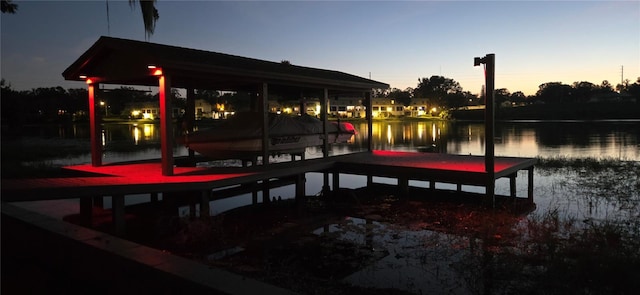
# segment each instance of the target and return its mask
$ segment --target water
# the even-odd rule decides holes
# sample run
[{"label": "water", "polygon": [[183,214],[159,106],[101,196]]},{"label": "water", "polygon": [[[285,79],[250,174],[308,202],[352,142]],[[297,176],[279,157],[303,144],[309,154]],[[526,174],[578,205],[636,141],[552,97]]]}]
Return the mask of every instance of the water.
[{"label": "water", "polygon": [[[500,122],[496,124],[495,155],[500,156],[533,157],[604,158],[640,161],[640,120],[618,120],[614,121],[545,121]],[[449,154],[484,155],[484,127],[483,123],[438,121],[398,121],[375,121],[372,128],[374,149],[408,151],[415,151],[420,147],[435,145],[435,151]],[[133,160],[158,158],[160,154],[160,132],[158,124],[142,123],[105,124],[102,133],[102,142],[105,149],[104,162],[115,162]],[[71,146],[75,147],[74,152],[63,157],[56,157],[45,159],[53,165],[68,165],[90,163],[89,136],[89,129],[86,124],[66,126],[55,125],[45,126],[27,126],[20,130],[20,140],[24,145]],[[341,154],[367,150],[367,123],[355,123],[358,133],[351,144],[332,146],[332,154]],[[322,152],[317,148],[309,148],[306,153],[309,158],[320,157]],[[175,156],[187,155],[186,148],[175,145],[174,152]],[[11,143],[17,139],[4,137],[2,141]]]},{"label": "water", "polygon": [[[469,287],[461,282],[470,257],[476,257],[466,245],[471,243],[468,237],[433,231],[423,228],[401,228],[396,225],[346,216],[342,223],[327,225],[314,231],[315,235],[332,234],[338,239],[358,245],[368,245],[376,261],[342,279],[350,284],[368,287],[395,288],[417,293],[435,293],[445,290],[452,294],[471,294]],[[500,122],[496,124],[495,154],[499,156],[588,159],[614,159],[632,162],[640,160],[640,120],[623,121],[565,121],[543,122],[536,121]],[[625,174],[624,169],[591,174],[587,171],[559,168],[555,169],[535,169],[534,198],[537,208],[532,214],[542,215],[550,211],[557,212],[562,218],[582,221],[626,219],[638,218],[638,192],[639,173]],[[482,123],[433,121],[375,121],[372,128],[374,149],[414,151],[421,147],[435,146],[437,152],[453,154],[480,155],[484,153],[485,136]],[[68,126],[33,126],[22,129],[19,137],[3,137],[3,159],[10,156],[5,153],[5,146],[18,143],[23,146],[46,145],[53,149],[57,147],[66,151],[64,156],[33,155],[32,159],[25,161],[33,165],[44,162],[50,165],[68,165],[90,163],[88,125]],[[160,154],[159,125],[138,123],[134,124],[105,124],[102,134],[104,163],[158,158]],[[367,123],[357,123],[358,134],[350,144],[332,146],[333,155],[367,150]],[[219,214],[233,208],[251,203],[251,195],[243,195],[238,197],[215,201],[211,205],[212,214]],[[321,191],[323,178],[321,173],[308,173],[306,185],[307,194],[314,194]],[[366,176],[340,175],[342,188],[358,188],[366,185]],[[291,198],[295,193],[292,185],[271,190],[271,197]],[[521,170],[518,175],[517,195],[525,197],[527,173]],[[499,179],[496,184],[496,194],[509,195],[509,180]],[[306,158],[322,157],[322,152],[317,148],[307,148]],[[174,155],[187,155],[185,147],[175,146]],[[464,186],[462,190],[483,192],[484,188]],[[377,178],[373,182],[396,183],[395,179]],[[427,187],[427,183],[412,180],[409,185]],[[144,202],[149,197],[137,196],[129,199]],[[288,156],[280,156],[271,161],[289,161]],[[78,211],[76,207],[70,211],[57,211],[60,215]],[[227,255],[242,254],[242,248],[234,249],[238,251]],[[39,207],[53,208],[50,202]],[[180,214],[187,214],[186,208],[181,208]],[[448,185],[438,184],[439,189]]]}]

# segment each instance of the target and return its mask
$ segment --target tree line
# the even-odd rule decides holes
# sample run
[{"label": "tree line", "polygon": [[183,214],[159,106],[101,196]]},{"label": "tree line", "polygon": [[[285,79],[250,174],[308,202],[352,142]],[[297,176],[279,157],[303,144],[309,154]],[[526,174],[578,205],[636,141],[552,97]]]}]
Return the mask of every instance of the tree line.
[{"label": "tree line", "polygon": [[[22,91],[13,90],[3,78],[0,84],[1,94],[0,98],[3,124],[9,122],[41,122],[86,120],[88,113],[88,93],[86,88],[74,88],[66,89],[59,87],[38,88]],[[574,83],[569,85],[558,82],[541,83],[535,95],[526,96],[522,91],[511,92],[505,88],[495,89],[495,102],[499,106],[506,102],[519,105],[536,104],[574,104],[585,103],[599,97],[616,96],[622,101],[626,100],[640,102],[640,78],[632,84],[628,80],[613,87],[607,80],[598,85],[584,81]],[[409,107],[412,98],[424,98],[431,104],[447,108],[458,108],[471,105],[484,105],[484,96],[464,91],[458,82],[450,78],[435,75],[428,78],[420,78],[416,87],[403,90],[395,88],[383,90],[373,89],[373,97],[381,97],[393,99]],[[158,101],[158,95],[131,87],[121,87],[119,88],[99,91],[97,99],[102,102],[100,113],[109,116],[127,118],[132,104]],[[195,90],[195,97],[206,101],[214,106],[221,104],[236,110],[250,109],[251,98],[248,93],[222,92],[211,90]],[[186,100],[175,88],[171,93],[174,107],[185,108]],[[288,97],[282,97],[278,100],[284,100]]]},{"label": "tree line", "polygon": [[[635,83],[631,83],[628,79],[614,87],[606,80],[599,85],[585,81],[575,82],[569,85],[558,82],[548,82],[540,84],[536,94],[527,96],[521,91],[510,92],[507,88],[495,89],[494,94],[495,103],[499,106],[506,102],[521,105],[540,103],[548,104],[569,103],[585,103],[599,98],[616,95],[622,100],[634,100],[640,102],[640,76]],[[420,78],[415,88],[408,87],[404,90],[393,88],[386,90],[374,90],[374,97],[381,97],[393,99],[408,106],[412,98],[426,98],[430,104],[450,108],[457,108],[472,105],[483,105],[485,100],[484,93],[478,95],[472,94],[468,91],[464,91],[458,82],[450,78],[435,75],[428,78]]]}]

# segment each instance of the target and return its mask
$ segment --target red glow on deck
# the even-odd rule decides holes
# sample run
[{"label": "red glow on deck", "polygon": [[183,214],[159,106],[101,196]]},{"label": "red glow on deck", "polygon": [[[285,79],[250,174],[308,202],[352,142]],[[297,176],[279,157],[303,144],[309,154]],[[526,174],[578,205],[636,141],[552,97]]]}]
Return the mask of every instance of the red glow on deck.
[{"label": "red glow on deck", "polygon": [[70,179],[63,179],[56,185],[59,187],[85,185],[119,185],[169,183],[190,183],[207,182],[250,175],[253,173],[207,173],[207,168],[189,167],[174,167],[174,176],[163,176],[160,163],[146,163],[144,164],[133,164],[111,165],[101,166],[95,167],[89,164],[83,165],[67,166],[65,169],[99,174],[101,176],[91,177],[72,178],[76,181],[70,181]]},{"label": "red glow on deck", "polygon": [[[376,161],[386,165],[401,166],[421,168],[454,171],[461,171],[485,173],[485,166],[484,157],[465,157],[454,155],[446,155],[434,153],[422,153],[377,150],[372,152],[377,159]],[[495,167],[495,171],[497,172],[511,167],[511,163],[507,160],[496,158]]]}]

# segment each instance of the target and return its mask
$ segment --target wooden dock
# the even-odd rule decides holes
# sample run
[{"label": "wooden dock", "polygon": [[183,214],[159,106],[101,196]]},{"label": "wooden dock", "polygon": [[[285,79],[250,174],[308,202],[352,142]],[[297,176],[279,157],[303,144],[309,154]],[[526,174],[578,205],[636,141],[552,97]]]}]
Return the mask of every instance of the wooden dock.
[{"label": "wooden dock", "polygon": [[123,163],[99,166],[85,165],[70,166],[65,169],[82,173],[81,177],[68,177],[25,179],[2,179],[2,202],[12,202],[80,198],[80,214],[90,223],[93,206],[104,196],[112,196],[113,220],[116,234],[124,231],[125,196],[135,194],[168,195],[179,192],[193,192],[187,201],[200,203],[200,211],[208,215],[209,201],[251,191],[257,203],[257,191],[262,190],[265,202],[269,200],[269,189],[280,184],[295,184],[296,199],[305,196],[305,174],[313,172],[324,173],[325,188],[329,187],[329,174],[333,175],[332,190],[337,191],[340,187],[339,174],[366,175],[369,185],[377,177],[396,178],[401,191],[408,191],[410,180],[429,181],[429,189],[435,189],[435,183],[455,183],[459,192],[463,184],[488,187],[486,195],[492,198],[495,179],[510,178],[510,196],[516,197],[516,177],[519,170],[528,170],[527,199],[533,203],[533,169],[537,160],[529,158],[496,157],[493,176],[484,169],[484,157],[430,153],[386,151],[373,151],[299,161],[244,167],[207,168],[203,167],[174,167],[174,176],[164,176],[160,162]]}]

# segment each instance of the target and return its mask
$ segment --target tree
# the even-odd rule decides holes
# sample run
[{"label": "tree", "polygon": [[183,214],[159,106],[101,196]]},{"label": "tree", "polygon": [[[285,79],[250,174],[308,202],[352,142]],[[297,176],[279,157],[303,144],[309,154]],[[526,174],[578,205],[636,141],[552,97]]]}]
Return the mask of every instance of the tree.
[{"label": "tree", "polygon": [[496,89],[494,92],[494,99],[495,105],[499,106],[503,103],[510,100],[511,93],[505,88],[499,88],[501,89]]},{"label": "tree", "polygon": [[429,78],[424,78],[418,79],[419,82],[417,86],[414,90],[414,97],[427,98],[431,104],[435,104],[441,106],[450,106],[447,102],[447,97],[462,92],[462,88],[459,83],[452,79],[434,75]]},{"label": "tree", "polygon": [[12,4],[12,0],[0,0],[0,5],[1,11],[2,13],[6,13],[15,14],[17,10],[17,4],[13,3]]},{"label": "tree", "polygon": [[567,102],[570,98],[572,87],[568,85],[564,84],[560,82],[547,82],[539,85],[539,89],[536,93],[536,98],[542,102],[551,103]]},{"label": "tree", "polygon": [[401,90],[396,88],[393,88],[386,96],[386,97],[394,100],[397,101],[405,106],[409,106],[411,102],[411,92],[406,90],[404,91]]},{"label": "tree", "polygon": [[571,96],[572,97],[571,102],[587,102],[597,91],[599,87],[594,84],[590,82],[582,81],[580,82],[574,82],[572,91]]},{"label": "tree", "polygon": [[512,93],[509,99],[513,102],[516,103],[521,103],[525,102],[527,98],[525,94],[521,91],[517,91],[513,93]]}]

